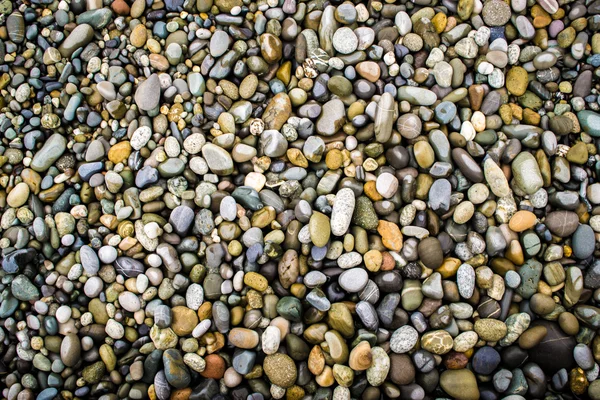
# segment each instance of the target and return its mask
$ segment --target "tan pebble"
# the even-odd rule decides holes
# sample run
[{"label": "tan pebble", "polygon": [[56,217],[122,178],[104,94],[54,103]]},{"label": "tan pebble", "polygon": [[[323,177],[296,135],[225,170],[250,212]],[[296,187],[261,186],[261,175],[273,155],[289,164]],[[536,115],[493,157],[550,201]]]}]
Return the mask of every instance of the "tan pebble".
[{"label": "tan pebble", "polygon": [[138,24],[132,31],[130,37],[130,43],[134,46],[138,48],[140,48],[144,46],[146,42],[147,38],[147,34],[146,27],[144,24]]},{"label": "tan pebble", "polygon": [[229,341],[235,346],[239,348],[247,349],[251,349],[257,346],[259,341],[259,336],[257,332],[250,329],[242,328],[234,328],[229,332],[228,337]]},{"label": "tan pebble", "polygon": [[354,347],[350,353],[349,360],[349,365],[352,370],[358,371],[362,371],[367,369],[371,366],[372,362],[371,345],[366,341],[361,341],[358,345]]},{"label": "tan pebble", "polygon": [[511,218],[509,222],[509,228],[515,232],[522,232],[533,227],[535,224],[537,219],[534,213],[524,210],[520,210],[514,214]]}]

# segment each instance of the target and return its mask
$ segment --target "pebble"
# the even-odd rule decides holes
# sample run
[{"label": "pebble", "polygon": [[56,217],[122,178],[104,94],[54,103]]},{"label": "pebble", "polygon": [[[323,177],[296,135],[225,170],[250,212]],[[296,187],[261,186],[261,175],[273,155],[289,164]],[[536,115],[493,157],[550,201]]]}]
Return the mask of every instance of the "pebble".
[{"label": "pebble", "polygon": [[552,397],[600,398],[596,360],[600,356],[593,330],[600,326],[600,312],[596,305],[600,273],[596,248],[600,199],[598,75],[600,45],[596,2],[462,0],[453,3],[327,2],[208,0],[36,2],[0,2],[1,109],[0,124],[0,249],[2,253],[0,385],[7,399],[100,397],[142,399],[280,398],[299,399],[459,398],[512,399]]},{"label": "pebble", "polygon": [[361,291],[366,285],[368,281],[368,274],[364,269],[360,268],[352,268],[343,272],[339,277],[338,282],[342,289],[349,293],[356,293]]},{"label": "pebble", "polygon": [[297,376],[297,369],[292,359],[288,355],[277,353],[266,357],[263,365],[266,375],[272,384],[279,386],[283,388],[288,388],[295,383]]},{"label": "pebble", "polygon": [[417,331],[413,327],[409,326],[405,326],[396,330],[392,335],[390,339],[390,349],[395,353],[400,353],[398,354],[406,353],[413,349],[417,342],[419,337]]},{"label": "pebble", "polygon": [[480,393],[475,376],[469,369],[460,369],[458,370],[447,370],[442,373],[440,377],[440,385],[444,391],[453,397],[468,400],[479,399]]},{"label": "pebble", "polygon": [[468,264],[462,264],[457,271],[457,281],[458,289],[460,294],[462,298],[468,299],[472,297],[475,287],[475,272],[472,266]]}]

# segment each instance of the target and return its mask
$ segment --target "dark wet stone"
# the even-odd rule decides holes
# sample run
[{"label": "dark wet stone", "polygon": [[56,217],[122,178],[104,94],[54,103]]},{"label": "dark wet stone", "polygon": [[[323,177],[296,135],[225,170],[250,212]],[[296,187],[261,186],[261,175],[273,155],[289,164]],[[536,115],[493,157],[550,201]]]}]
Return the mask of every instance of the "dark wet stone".
[{"label": "dark wet stone", "polygon": [[474,372],[479,374],[486,375],[492,374],[495,369],[497,368],[501,361],[500,354],[493,348],[489,346],[484,346],[476,351],[473,357],[472,362]]},{"label": "dark wet stone", "polygon": [[2,267],[5,272],[11,274],[17,273],[20,269],[24,267],[35,259],[37,252],[33,248],[24,249],[16,250],[10,253],[3,258],[2,263]]},{"label": "dark wet stone", "polygon": [[573,350],[576,344],[575,338],[567,335],[560,328],[557,323],[543,320],[534,320],[529,327],[542,326],[546,327],[548,333],[537,346],[529,351],[529,361],[536,363],[547,373],[553,374],[562,368],[570,369],[575,364],[573,356]]}]

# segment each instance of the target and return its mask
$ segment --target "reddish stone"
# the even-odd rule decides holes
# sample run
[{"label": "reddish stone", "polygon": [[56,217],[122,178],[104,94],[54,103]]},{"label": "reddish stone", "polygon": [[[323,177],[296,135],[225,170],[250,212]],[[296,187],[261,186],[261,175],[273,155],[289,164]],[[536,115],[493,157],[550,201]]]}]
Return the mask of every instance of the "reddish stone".
[{"label": "reddish stone", "polygon": [[220,356],[216,354],[211,354],[205,357],[206,367],[204,371],[199,374],[205,378],[212,379],[221,379],[225,373],[226,367],[225,360]]},{"label": "reddish stone", "polygon": [[444,356],[444,364],[447,369],[464,369],[467,365],[469,360],[467,356],[463,353],[452,351]]}]

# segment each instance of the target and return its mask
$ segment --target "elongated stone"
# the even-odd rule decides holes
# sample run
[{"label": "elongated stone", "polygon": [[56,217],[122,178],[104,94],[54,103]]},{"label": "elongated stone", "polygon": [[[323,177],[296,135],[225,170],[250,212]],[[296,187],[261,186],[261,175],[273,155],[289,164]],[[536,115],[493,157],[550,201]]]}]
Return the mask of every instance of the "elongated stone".
[{"label": "elongated stone", "polygon": [[50,168],[54,163],[64,152],[66,150],[67,142],[66,138],[62,135],[58,133],[54,133],[45,142],[43,147],[36,153],[31,162],[30,167],[37,172],[43,172]]},{"label": "elongated stone", "polygon": [[395,105],[393,97],[390,93],[386,92],[381,97],[377,105],[377,110],[375,116],[375,120],[374,129],[377,142],[384,143],[390,139],[392,132],[392,128],[394,120],[393,118],[395,111],[394,107]]}]

